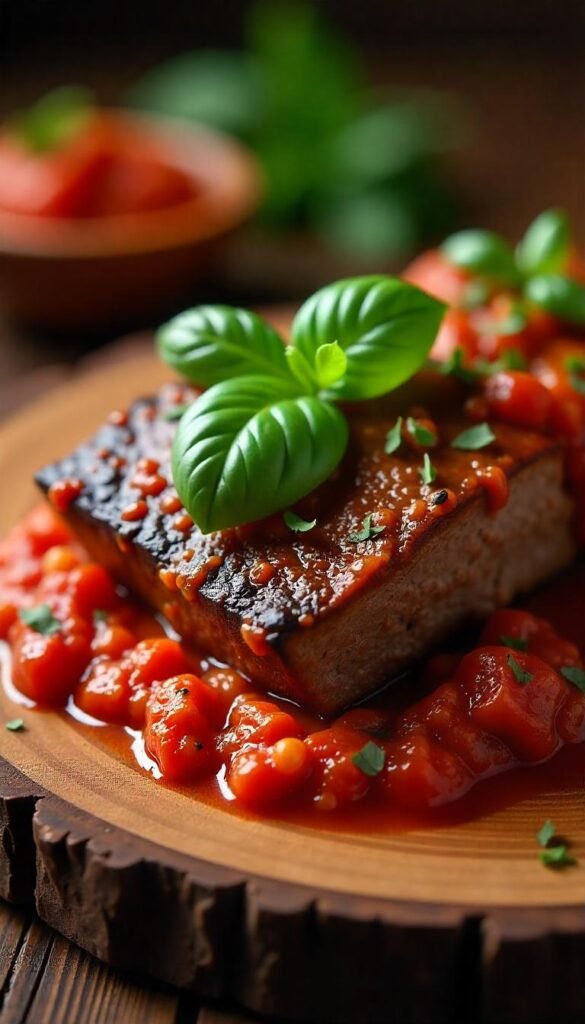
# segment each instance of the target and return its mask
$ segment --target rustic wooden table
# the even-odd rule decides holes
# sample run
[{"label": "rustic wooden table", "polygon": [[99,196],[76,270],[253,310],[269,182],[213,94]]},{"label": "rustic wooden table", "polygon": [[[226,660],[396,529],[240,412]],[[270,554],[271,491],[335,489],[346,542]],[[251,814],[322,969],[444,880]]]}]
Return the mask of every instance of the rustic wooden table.
[{"label": "rustic wooden table", "polygon": [[217,1008],[202,1007],[188,994],[181,994],[125,976],[108,968],[49,929],[29,914],[0,903],[0,1024],[127,1024],[253,1024],[253,1018]]}]

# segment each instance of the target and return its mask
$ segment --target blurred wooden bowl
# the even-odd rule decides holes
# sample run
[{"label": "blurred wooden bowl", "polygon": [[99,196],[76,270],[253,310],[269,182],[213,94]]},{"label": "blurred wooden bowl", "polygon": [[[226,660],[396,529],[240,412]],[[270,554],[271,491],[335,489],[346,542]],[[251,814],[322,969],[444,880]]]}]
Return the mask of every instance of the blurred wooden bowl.
[{"label": "blurred wooden bowl", "polygon": [[144,131],[164,149],[166,162],[186,173],[198,190],[191,199],[161,210],[78,219],[53,218],[0,211],[0,298],[4,312],[19,322],[56,330],[99,329],[112,325],[145,323],[192,294],[214,265],[220,243],[256,210],[262,194],[262,174],[253,156],[235,140],[200,126],[126,111],[112,111],[107,114],[123,127]]}]

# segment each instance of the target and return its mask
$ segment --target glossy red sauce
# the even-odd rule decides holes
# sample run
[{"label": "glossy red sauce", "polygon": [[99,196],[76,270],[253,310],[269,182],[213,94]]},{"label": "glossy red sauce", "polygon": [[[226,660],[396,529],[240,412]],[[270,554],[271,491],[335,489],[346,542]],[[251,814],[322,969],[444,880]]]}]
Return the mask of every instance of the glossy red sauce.
[{"label": "glossy red sauce", "polygon": [[[431,657],[416,676],[409,677],[367,703],[327,722],[269,695],[254,693],[253,682],[227,667],[214,665],[165,632],[162,623],[119,589],[102,566],[89,562],[55,512],[40,506],[0,545],[0,632],[11,651],[11,696],[20,694],[41,707],[67,710],[78,728],[90,729],[96,741],[118,756],[206,801],[220,801],[241,812],[276,816],[327,827],[382,828],[458,820],[538,789],[574,787],[582,782],[584,765],[585,693],[561,674],[565,668],[583,671],[582,653],[574,641],[583,641],[585,567],[577,568],[533,598],[530,610],[502,610],[493,615],[470,650],[470,642]],[[36,622],[26,624],[27,610],[35,609]]]},{"label": "glossy red sauce", "polygon": [[[55,512],[43,507],[30,515],[0,547],[0,633],[11,650],[11,686],[37,705],[68,710],[80,728],[93,729],[95,740],[168,784],[178,786],[205,800],[222,801],[240,811],[345,827],[376,828],[458,819],[538,789],[580,788],[583,784],[585,727],[584,604],[585,568],[578,567],[533,597],[528,608],[494,612],[478,636],[431,657],[420,670],[364,704],[326,721],[254,689],[254,681],[189,649],[170,628],[121,591],[102,566],[89,562]],[[532,309],[525,328],[512,339],[527,361],[527,370],[501,369],[484,377],[468,395],[466,419],[518,428],[519,444],[546,444],[552,436],[564,446],[568,483],[577,498],[577,532],[585,538],[585,396],[574,380],[575,371],[584,381],[582,338],[563,336],[562,326]],[[408,504],[408,523],[423,523],[459,498],[457,491],[471,464],[494,512],[507,500],[507,474],[487,453],[451,453],[442,471],[447,484],[442,500],[425,502],[410,457],[391,497],[399,505]],[[496,359],[510,346],[510,334],[498,334],[497,321],[509,315],[511,298],[499,294],[482,310],[451,309],[433,354],[445,360],[460,348],[465,368],[479,357]],[[122,515],[130,522],[140,519],[148,500],[161,496],[168,482],[158,460],[146,457],[131,470],[134,498]],[[410,270],[411,279],[455,302],[465,280],[431,253]],[[177,531],[189,533],[194,525],[172,495],[162,496]],[[61,511],[79,493],[77,480],[62,480],[51,498]],[[403,519],[390,507],[381,537],[389,544]],[[253,567],[256,584],[268,583],[275,566],[257,558]],[[378,457],[380,424],[361,433]],[[259,653],[266,638],[251,625],[245,640]],[[183,556],[198,582],[204,567],[192,564],[193,551],[188,547]],[[171,573],[165,583],[172,591],[179,583]]]}]

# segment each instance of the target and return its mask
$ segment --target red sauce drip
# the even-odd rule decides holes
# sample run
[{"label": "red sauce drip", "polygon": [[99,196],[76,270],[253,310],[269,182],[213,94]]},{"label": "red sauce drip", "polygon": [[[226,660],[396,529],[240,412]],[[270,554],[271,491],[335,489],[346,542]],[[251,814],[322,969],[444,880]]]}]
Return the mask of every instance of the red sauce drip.
[{"label": "red sauce drip", "polygon": [[66,512],[71,504],[82,492],[84,488],[83,482],[77,479],[65,479],[56,482],[50,486],[48,493],[48,497],[51,503],[58,512]]},{"label": "red sauce drip", "polygon": [[121,512],[121,519],[127,522],[139,521],[145,518],[148,513],[148,503],[144,500],[140,499],[127,505]]}]

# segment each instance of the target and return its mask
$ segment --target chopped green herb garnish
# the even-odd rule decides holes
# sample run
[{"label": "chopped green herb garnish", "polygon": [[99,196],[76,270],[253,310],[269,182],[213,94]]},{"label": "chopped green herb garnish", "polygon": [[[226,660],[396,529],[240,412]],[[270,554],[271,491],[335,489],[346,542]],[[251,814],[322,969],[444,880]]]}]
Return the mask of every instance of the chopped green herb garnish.
[{"label": "chopped green herb garnish", "polygon": [[402,417],[398,417],[395,424],[388,432],[386,436],[385,450],[386,454],[392,454],[399,448],[402,442],[402,438],[401,433],[403,421]]},{"label": "chopped green herb garnish", "polygon": [[366,775],[372,777],[376,776],[383,770],[386,756],[385,751],[372,741],[368,741],[362,749],[352,756],[352,762]]},{"label": "chopped green herb garnish", "polygon": [[549,819],[547,819],[537,834],[537,840],[540,846],[546,847],[551,840],[556,835],[556,830],[553,822]]},{"label": "chopped green herb garnish", "polygon": [[558,839],[554,823],[548,818],[536,835],[537,841],[542,848],[539,854],[540,861],[546,866],[556,868],[560,868],[576,864],[575,860],[568,852],[568,844]]},{"label": "chopped green herb garnish", "polygon": [[437,477],[437,470],[432,463],[428,454],[425,451],[423,459],[423,466],[418,468],[418,471],[421,481],[424,485],[428,485],[434,482]]},{"label": "chopped green herb garnish", "polygon": [[295,532],[300,533],[310,532],[317,524],[316,518],[310,521],[305,520],[299,516],[292,510],[286,510],[283,515],[284,522],[289,529]]},{"label": "chopped green herb garnish", "polygon": [[533,680],[533,675],[522,667],[513,655],[509,654],[507,657],[507,663],[519,683],[523,685],[528,683]]},{"label": "chopped green herb garnish", "polygon": [[183,415],[189,406],[186,404],[182,404],[166,409],[164,413],[164,418],[166,421],[173,422],[181,419]]},{"label": "chopped green herb garnish", "polygon": [[40,604],[30,608],[21,609],[19,614],[21,621],[35,631],[43,635],[51,635],[59,631],[60,627],[60,623],[54,616],[47,604]]},{"label": "chopped green herb garnish", "polygon": [[409,416],[406,422],[407,432],[412,436],[416,443],[422,446],[431,447],[437,443],[437,436],[435,432],[431,430],[423,424]]},{"label": "chopped green herb garnish", "polygon": [[14,732],[23,731],[25,728],[24,720],[21,718],[15,718],[5,723],[5,728],[9,731]]},{"label": "chopped green herb garnish", "polygon": [[368,513],[364,518],[360,530],[349,534],[347,539],[352,543],[357,543],[368,540],[373,539],[384,531],[385,526],[372,525],[372,513]]},{"label": "chopped green herb garnish", "polygon": [[510,315],[501,320],[484,320],[481,325],[481,332],[487,334],[502,337],[517,334],[525,328],[527,322],[525,314],[521,310],[517,310],[510,313]]},{"label": "chopped green herb garnish", "polygon": [[528,646],[527,641],[521,638],[503,634],[499,636],[501,642],[505,647],[510,647],[518,651],[526,651]]},{"label": "chopped green herb garnish", "polygon": [[451,441],[451,447],[455,449],[473,451],[481,449],[489,445],[495,440],[495,436],[488,423],[485,422],[469,428],[461,433]]},{"label": "chopped green herb garnish", "polygon": [[94,625],[101,623],[105,623],[108,619],[108,612],[101,609],[97,609],[93,611],[93,617],[92,615]]},{"label": "chopped green herb garnish", "polygon": [[567,666],[561,668],[560,671],[562,676],[573,685],[578,688],[581,692],[585,694],[585,670],[576,666]]},{"label": "chopped green herb garnish", "polygon": [[538,857],[545,866],[556,867],[562,867],[574,865],[576,863],[575,859],[568,852],[567,844],[560,843],[560,844],[541,850]]}]

